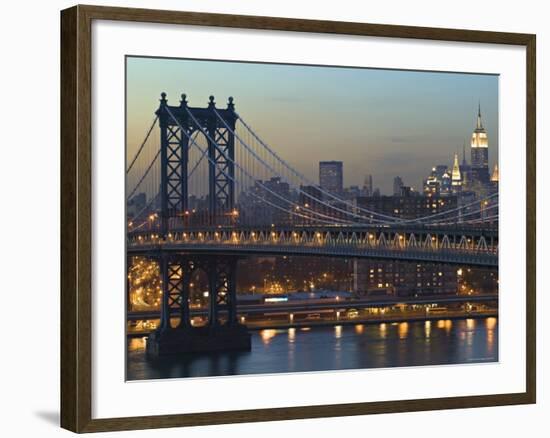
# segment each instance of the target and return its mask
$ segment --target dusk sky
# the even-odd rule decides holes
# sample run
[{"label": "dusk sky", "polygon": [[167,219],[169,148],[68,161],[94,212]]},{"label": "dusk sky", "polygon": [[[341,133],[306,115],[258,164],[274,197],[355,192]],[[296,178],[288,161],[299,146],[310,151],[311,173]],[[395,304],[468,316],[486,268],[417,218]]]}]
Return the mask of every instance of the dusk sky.
[{"label": "dusk sky", "polygon": [[420,189],[422,181],[436,164],[452,165],[454,151],[462,158],[462,144],[466,141],[468,162],[470,158],[469,141],[476,122],[478,101],[481,105],[483,123],[488,133],[490,170],[498,158],[498,76],[338,67],[327,67],[128,57],[127,74],[128,156],[133,156],[153,120],[161,92],[166,92],[169,104],[178,106],[181,93],[186,93],[190,106],[206,107],[210,94],[215,96],[218,107],[225,108],[228,96],[233,96],[236,110],[275,151],[292,166],[318,183],[318,161],[337,160],[344,162],[344,185],[362,185],[366,174],[373,174],[374,187],[380,187],[383,194],[391,194],[394,175],[402,176],[405,184]]}]

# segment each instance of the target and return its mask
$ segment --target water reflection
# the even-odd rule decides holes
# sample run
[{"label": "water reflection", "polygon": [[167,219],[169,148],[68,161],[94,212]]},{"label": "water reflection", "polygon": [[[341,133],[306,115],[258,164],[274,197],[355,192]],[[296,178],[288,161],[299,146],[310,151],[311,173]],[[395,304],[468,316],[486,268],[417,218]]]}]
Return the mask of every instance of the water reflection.
[{"label": "water reflection", "polygon": [[263,343],[267,345],[271,340],[271,339],[275,337],[277,333],[277,330],[273,329],[266,329],[260,331],[260,336],[263,342]]},{"label": "water reflection", "polygon": [[130,338],[128,342],[128,351],[145,351],[146,341],[147,338],[145,336],[143,337],[138,337]]},{"label": "water reflection", "polygon": [[486,322],[487,332],[487,347],[488,349],[492,349],[494,348],[495,338],[495,333],[497,326],[497,318],[491,317],[492,318],[487,318]]},{"label": "water reflection", "polygon": [[431,321],[427,320],[429,321],[425,321],[424,328],[425,339],[426,338],[430,338],[431,330]]},{"label": "water reflection", "polygon": [[379,325],[380,336],[383,340],[384,339],[386,338],[387,330],[387,325],[386,323],[382,323],[380,324]]},{"label": "water reflection", "polygon": [[128,338],[127,376],[128,380],[246,374],[292,372],[385,367],[450,364],[498,360],[498,321],[495,317],[482,320],[450,320],[372,324],[357,324],[353,326],[311,327],[252,331],[252,351],[210,354],[197,354],[155,359],[147,358],[145,354],[145,337]]},{"label": "water reflection", "polygon": [[400,339],[404,339],[406,338],[408,333],[409,325],[407,322],[403,322],[399,324],[398,329],[399,337]]},{"label": "water reflection", "polygon": [[296,329],[294,328],[289,328],[288,331],[288,337],[289,343],[294,343],[296,335]]}]

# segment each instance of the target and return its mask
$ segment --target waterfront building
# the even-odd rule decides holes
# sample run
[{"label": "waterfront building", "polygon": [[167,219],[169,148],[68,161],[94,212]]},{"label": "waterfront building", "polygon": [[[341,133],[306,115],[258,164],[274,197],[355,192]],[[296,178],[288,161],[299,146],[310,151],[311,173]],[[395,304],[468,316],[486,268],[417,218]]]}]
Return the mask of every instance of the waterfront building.
[{"label": "waterfront building", "polygon": [[356,262],[357,290],[358,295],[377,296],[382,296],[386,295],[402,297],[413,297],[447,295],[452,295],[458,293],[457,268],[451,265],[432,263],[421,263],[397,261],[388,261],[361,259]]}]

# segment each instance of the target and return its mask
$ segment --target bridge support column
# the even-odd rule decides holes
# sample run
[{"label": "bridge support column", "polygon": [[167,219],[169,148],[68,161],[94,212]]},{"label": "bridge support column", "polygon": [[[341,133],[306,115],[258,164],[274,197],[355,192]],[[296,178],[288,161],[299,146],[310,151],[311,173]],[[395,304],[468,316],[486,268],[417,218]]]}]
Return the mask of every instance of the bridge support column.
[{"label": "bridge support column", "polygon": [[126,261],[126,268],[127,266],[126,273],[127,273],[126,278],[126,312],[132,311],[131,294],[130,270],[131,269],[132,265],[132,258],[131,256],[127,256]]},{"label": "bridge support column", "polygon": [[209,264],[209,326],[215,327],[220,325],[220,311],[226,310],[226,325],[231,326],[237,324],[236,293],[236,283],[237,259],[233,257],[231,258],[214,258]]},{"label": "bridge support column", "polygon": [[352,262],[353,264],[353,293],[357,295],[359,291],[359,285],[358,287],[359,281],[358,277],[359,273],[359,266],[358,268],[359,260],[355,257]]},{"label": "bridge support column", "polygon": [[208,267],[209,295],[208,323],[210,327],[216,327],[218,324],[218,286],[217,288],[218,279],[216,262],[211,262]]},{"label": "bridge support column", "polygon": [[159,258],[159,264],[161,276],[162,286],[161,316],[160,321],[160,330],[163,331],[167,330],[171,328],[170,321],[169,289],[168,287],[169,283],[168,260],[168,254],[162,254]]},{"label": "bridge support column", "polygon": [[[147,353],[151,356],[158,356],[182,353],[239,350],[249,351],[251,347],[251,337],[244,325],[239,324],[237,320],[236,281],[237,257],[216,257],[200,256],[191,258],[191,256],[183,260],[171,259],[164,255],[160,258],[163,283],[162,317],[159,329],[152,333],[147,342]],[[190,318],[189,301],[189,283],[192,271],[197,267],[206,270],[209,282],[209,321],[207,325],[202,327],[192,327],[189,322]],[[179,325],[174,329],[170,324],[170,312],[177,304],[181,318]],[[220,318],[224,313],[227,318],[226,324],[220,324]]]},{"label": "bridge support column", "polygon": [[168,330],[172,328],[170,320],[172,314],[172,310],[179,308],[180,321],[178,327],[186,327],[189,323],[189,279],[190,273],[186,266],[185,262],[170,257],[166,254],[162,254],[159,258],[160,269],[162,282],[161,318],[160,325],[160,330]]},{"label": "bridge support column", "polygon": [[227,325],[232,326],[238,325],[237,316],[237,297],[236,299],[237,291],[236,287],[237,283],[237,259],[231,259],[230,265],[230,276],[228,284],[228,316]]},{"label": "bridge support column", "polygon": [[183,278],[181,286],[180,305],[180,319],[179,323],[178,328],[183,328],[190,327],[190,316],[189,299],[190,281],[191,273],[189,269],[186,269],[183,274]]}]

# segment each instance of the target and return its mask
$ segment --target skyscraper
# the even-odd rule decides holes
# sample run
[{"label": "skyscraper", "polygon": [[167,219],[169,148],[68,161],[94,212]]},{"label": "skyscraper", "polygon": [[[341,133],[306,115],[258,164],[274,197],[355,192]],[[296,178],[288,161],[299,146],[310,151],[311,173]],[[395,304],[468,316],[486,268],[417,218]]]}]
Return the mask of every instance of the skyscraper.
[{"label": "skyscraper", "polygon": [[491,182],[498,183],[499,181],[499,173],[498,164],[495,163],[495,164],[491,178]]},{"label": "skyscraper", "polygon": [[454,155],[454,161],[452,170],[451,175],[451,179],[452,191],[455,192],[459,191],[461,188],[462,183],[462,179],[460,169],[458,158],[458,154],[456,152]]},{"label": "skyscraper", "polygon": [[343,190],[343,163],[340,161],[320,161],[319,164],[319,180],[321,188],[332,193],[338,194],[342,194]]},{"label": "skyscraper", "polygon": [[494,191],[498,191],[499,181],[499,172],[498,165],[499,164],[495,163],[494,167],[490,180],[490,184],[493,190]]},{"label": "skyscraper", "polygon": [[460,172],[462,179],[462,187],[466,189],[469,185],[471,177],[470,178],[471,168],[466,159],[466,144],[465,142],[463,143],[462,162],[459,167]]},{"label": "skyscraper", "polygon": [[401,190],[404,185],[402,178],[399,176],[395,176],[393,182],[393,195],[396,196],[400,196],[401,194]]},{"label": "skyscraper", "polygon": [[364,184],[363,189],[363,196],[372,196],[373,194],[373,178],[371,174],[365,176]]},{"label": "skyscraper", "polygon": [[482,184],[487,184],[489,180],[488,153],[488,139],[486,131],[482,124],[480,107],[479,105],[476,127],[472,135],[471,146],[471,177],[474,182],[478,182]]}]

